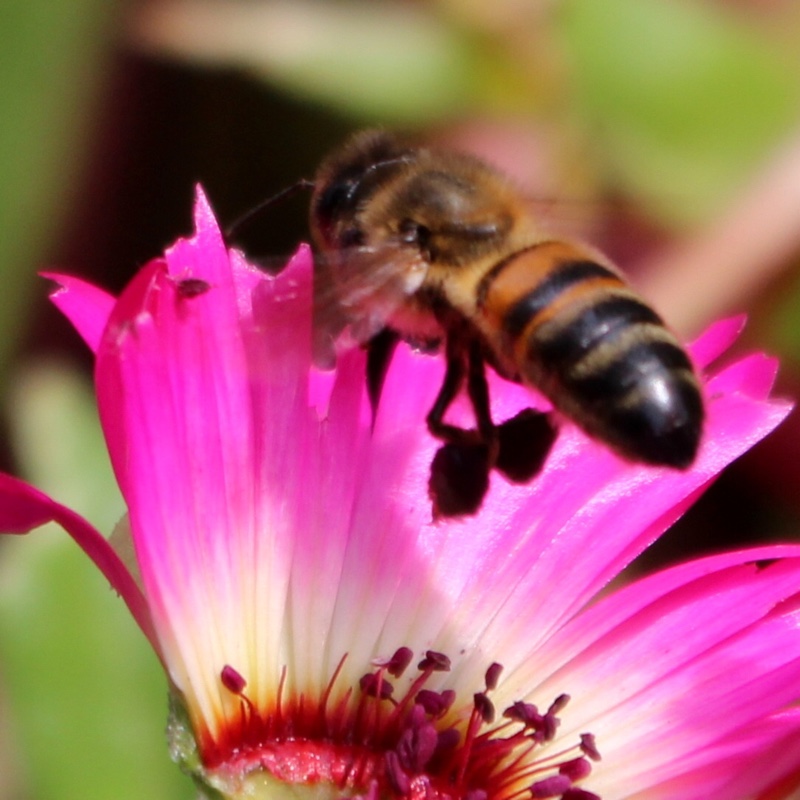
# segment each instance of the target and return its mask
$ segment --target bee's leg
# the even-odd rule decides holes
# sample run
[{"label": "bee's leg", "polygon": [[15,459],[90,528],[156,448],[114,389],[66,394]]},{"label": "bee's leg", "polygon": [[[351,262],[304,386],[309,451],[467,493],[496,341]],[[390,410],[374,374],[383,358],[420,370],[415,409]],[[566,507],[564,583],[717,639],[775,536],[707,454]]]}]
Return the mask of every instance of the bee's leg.
[{"label": "bee's leg", "polygon": [[399,341],[399,336],[389,328],[385,328],[371,338],[367,344],[367,352],[366,375],[368,395],[372,412],[372,419],[374,423],[383,386],[390,362]]},{"label": "bee's leg", "polygon": [[476,432],[472,431],[444,422],[443,417],[460,390],[467,375],[467,351],[463,344],[455,337],[448,337],[446,343],[446,370],[443,382],[433,406],[427,416],[426,420],[428,428],[431,434],[444,442],[457,444],[461,443],[470,444],[476,443]]},{"label": "bee's leg", "polygon": [[[429,429],[433,435],[445,442],[437,451],[431,465],[429,492],[432,502],[434,519],[463,516],[477,512],[489,487],[489,475],[495,453],[493,427],[489,414],[488,389],[481,359],[476,358],[478,352],[475,346],[459,337],[452,337],[447,340],[447,365],[445,377],[437,399],[427,419]],[[443,417],[466,380],[469,397],[475,409],[477,429],[464,429],[443,422]]]},{"label": "bee's leg", "polygon": [[491,469],[488,459],[488,448],[483,444],[465,444],[447,443],[439,447],[432,461],[428,487],[434,519],[459,517],[476,513],[479,509],[489,488],[489,477]]},{"label": "bee's leg", "polygon": [[511,481],[517,483],[527,483],[541,471],[557,437],[558,431],[551,414],[529,408],[521,411],[513,417],[496,426],[499,449],[494,467]]},{"label": "bee's leg", "polygon": [[479,342],[474,340],[469,344],[468,359],[468,372],[467,389],[476,419],[477,428],[482,440],[489,448],[492,463],[497,454],[497,430],[492,418],[491,412],[489,390],[485,369],[485,360]]}]

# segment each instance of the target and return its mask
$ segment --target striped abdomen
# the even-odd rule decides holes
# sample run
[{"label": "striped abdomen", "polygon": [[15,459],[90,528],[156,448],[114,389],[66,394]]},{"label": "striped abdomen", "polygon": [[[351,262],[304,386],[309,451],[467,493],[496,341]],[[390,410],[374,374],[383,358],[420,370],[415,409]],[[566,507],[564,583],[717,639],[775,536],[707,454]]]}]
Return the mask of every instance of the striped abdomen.
[{"label": "striped abdomen", "polygon": [[478,294],[478,322],[504,359],[516,365],[522,381],[538,388],[564,413],[591,434],[632,460],[683,468],[690,466],[697,452],[703,420],[703,405],[699,384],[688,356],[654,311],[640,300],[615,270],[599,262],[594,254],[564,242],[543,242],[505,258],[483,277]]}]

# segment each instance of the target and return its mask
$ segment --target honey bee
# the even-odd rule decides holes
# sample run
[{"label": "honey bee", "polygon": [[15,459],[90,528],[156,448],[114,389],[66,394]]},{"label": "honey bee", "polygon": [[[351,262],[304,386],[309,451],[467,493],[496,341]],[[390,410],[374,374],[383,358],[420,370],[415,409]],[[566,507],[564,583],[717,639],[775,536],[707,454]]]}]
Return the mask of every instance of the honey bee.
[{"label": "honey bee", "polygon": [[[627,460],[684,469],[692,464],[699,446],[704,413],[701,388],[690,358],[656,312],[634,292],[615,265],[589,246],[548,236],[540,227],[528,201],[510,179],[473,155],[406,146],[384,131],[365,131],[354,136],[322,163],[315,178],[310,211],[311,236],[350,314],[361,322],[370,337],[368,367],[373,395],[380,391],[381,372],[397,338],[428,346],[443,345],[446,362],[445,378],[426,420],[431,433],[455,451],[456,472],[464,455],[458,448],[480,446],[489,469],[504,461],[503,426],[493,421],[485,368],[487,364],[505,379],[532,387],[547,397],[557,411]],[[476,428],[467,431],[444,421],[447,410],[464,387],[474,412]],[[451,500],[433,485],[432,492],[440,513],[469,513],[483,496]],[[539,468],[555,436],[551,421],[536,428],[539,452],[526,474]]]}]

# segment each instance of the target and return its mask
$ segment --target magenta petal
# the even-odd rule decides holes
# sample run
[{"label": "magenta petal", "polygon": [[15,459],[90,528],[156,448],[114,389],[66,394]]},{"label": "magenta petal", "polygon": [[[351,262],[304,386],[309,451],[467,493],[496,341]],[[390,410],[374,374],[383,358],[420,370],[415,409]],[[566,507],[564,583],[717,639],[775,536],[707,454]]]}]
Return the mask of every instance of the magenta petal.
[{"label": "magenta petal", "polygon": [[745,313],[737,316],[715,322],[710,326],[688,347],[696,364],[701,368],[705,368],[730,348],[744,329],[747,319]]},{"label": "magenta petal", "polygon": [[741,392],[752,398],[759,400],[767,400],[777,375],[778,365],[777,359],[758,353],[746,357],[735,363],[711,378],[707,385],[707,393],[712,399],[718,395],[735,392]]},{"label": "magenta petal", "polygon": [[[465,519],[432,521],[426,481],[438,446],[423,423],[442,380],[443,359],[422,356],[401,345],[391,365],[374,427],[364,385],[364,352],[342,353],[333,375],[311,370],[312,263],[304,247],[278,277],[268,277],[227,248],[202,190],[197,192],[194,233],[145,266],[117,300],[66,277],[55,299],[97,354],[96,375],[100,414],[116,475],[123,491],[148,608],[111,549],[84,521],[21,483],[0,483],[5,526],[20,531],[51,518],[66,526],[121,592],[158,651],[190,718],[206,768],[264,743],[264,722],[286,715],[324,699],[348,742],[346,707],[354,701],[361,723],[369,716],[356,692],[365,671],[402,645],[419,654],[432,647],[453,658],[452,672],[431,677],[431,687],[452,685],[463,706],[452,713],[462,723],[493,659],[505,668],[491,701],[548,703],[565,691],[573,696],[546,758],[565,753],[584,730],[595,733],[604,760],[594,767],[587,788],[615,798],[653,789],[658,797],[725,796],[726,776],[736,771],[746,785],[744,738],[765,758],[798,727],[786,711],[799,684],[800,547],[766,548],[693,562],[596,600],[599,591],[681,514],[726,465],[785,418],[789,404],[769,399],[776,363],[760,355],[742,359],[708,380],[708,417],[698,461],[686,472],[628,464],[565,421],[543,472],[526,485],[512,485],[495,473],[481,513]],[[718,323],[692,344],[693,357],[703,368],[720,356],[741,331],[743,318]],[[541,402],[529,390],[491,376],[492,411],[499,420]],[[470,405],[461,397],[450,410],[455,424],[472,424]]]},{"label": "magenta petal", "polygon": [[613,594],[576,618],[544,646],[535,660],[521,666],[520,672],[549,676],[537,690],[545,697],[556,688],[568,691],[577,701],[573,718],[564,724],[591,731],[594,719],[608,731],[602,746],[605,766],[599,767],[594,784],[603,796],[621,796],[625,785],[647,786],[686,771],[706,769],[710,760],[704,749],[793,703],[800,678],[800,644],[795,623],[800,611],[800,547],[784,546],[731,553],[677,567],[629,586]]},{"label": "magenta petal", "polygon": [[[708,591],[722,595],[723,582],[729,580],[732,586],[740,585],[742,591],[752,596],[747,606],[727,607],[726,623],[744,626],[751,620],[760,618],[761,614],[752,598],[756,578],[760,578],[767,592],[772,592],[781,600],[794,594],[792,572],[780,581],[773,579],[774,573],[760,574],[773,562],[784,559],[793,571],[800,570],[800,546],[784,545],[732,552],[693,561],[662,571],[617,590],[584,612],[552,637],[548,643],[548,651],[558,660],[564,661],[588,650],[591,643],[599,640],[608,632],[617,630],[624,621],[634,617],[666,596],[676,597],[682,587],[693,585],[700,586],[702,581],[710,581]],[[556,663],[547,665],[550,670],[557,669]],[[719,583],[713,583],[715,575]],[[712,616],[718,612],[709,610]]]},{"label": "magenta petal", "polygon": [[800,710],[792,709],[748,725],[698,753],[701,763],[693,765],[688,763],[676,765],[675,773],[661,783],[648,789],[646,795],[649,800],[706,800],[710,798],[760,798],[764,800],[783,800],[796,797],[800,784]]},{"label": "magenta petal", "polygon": [[158,653],[158,648],[145,598],[130,573],[106,539],[78,514],[59,504],[40,491],[18,479],[0,473],[0,532],[16,534],[24,534],[37,527],[51,521],[62,526],[92,560],[123,599],[140,627]]},{"label": "magenta petal", "polygon": [[132,321],[143,307],[157,275],[165,271],[164,262],[153,261],[139,271],[123,293],[113,310],[97,349],[96,373],[97,389],[100,415],[112,463],[115,469],[117,479],[124,496],[127,484],[127,472],[125,468],[128,436],[127,421],[123,416],[113,413],[104,414],[104,405],[101,399],[103,395],[108,396],[108,404],[111,408],[124,397],[124,388],[117,382],[112,384],[101,378],[100,371],[104,350],[108,350],[113,342],[130,336]]},{"label": "magenta petal", "polygon": [[[161,645],[174,682],[192,699],[197,683],[208,698],[209,663],[222,665],[242,650],[242,627],[258,636],[276,635],[259,620],[268,608],[280,608],[296,536],[307,527],[309,485],[306,460],[314,457],[306,438],[320,421],[309,403],[311,264],[307,250],[300,253],[276,280],[245,264],[237,254],[228,252],[202,197],[197,206],[198,234],[171,247],[164,262],[148,265],[123,292],[109,320],[98,354],[96,372],[99,409],[115,471],[128,506],[136,554]],[[216,633],[209,637],[206,626],[215,626]]]},{"label": "magenta petal", "polygon": [[54,273],[42,273],[43,277],[56,281],[61,286],[51,294],[51,300],[71,322],[93,352],[97,352],[102,334],[115,302],[114,297],[103,290],[78,278]]}]

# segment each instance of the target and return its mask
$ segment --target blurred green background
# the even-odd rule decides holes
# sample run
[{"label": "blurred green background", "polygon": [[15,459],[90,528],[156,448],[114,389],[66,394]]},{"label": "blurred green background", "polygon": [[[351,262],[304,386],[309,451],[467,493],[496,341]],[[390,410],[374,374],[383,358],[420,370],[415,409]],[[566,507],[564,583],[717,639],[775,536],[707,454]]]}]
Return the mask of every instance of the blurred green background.
[{"label": "blurred green background", "polygon": [[[482,153],[513,173],[556,226],[585,237],[616,258],[680,332],[690,337],[718,315],[745,310],[752,317],[744,347],[768,349],[782,356],[781,393],[797,396],[800,372],[800,7],[794,0],[444,0],[426,2],[197,0],[140,3],[99,0],[5,0],[0,7],[0,270],[5,299],[0,307],[1,467],[25,477],[109,532],[124,510],[110,472],[94,409],[90,359],[76,336],[46,301],[47,286],[36,271],[57,267],[118,291],[141,264],[189,230],[193,184],[202,182],[224,224],[312,170],[323,154],[351,131],[372,123]],[[120,602],[68,538],[56,530],[0,541],[0,799],[191,798],[192,786],[169,761],[165,740],[166,688],[158,664]],[[642,569],[706,550],[799,535],[800,466],[798,424],[792,421],[736,465],[642,562]],[[257,259],[288,254],[306,235],[304,200],[292,200],[241,232],[238,243]]]}]

